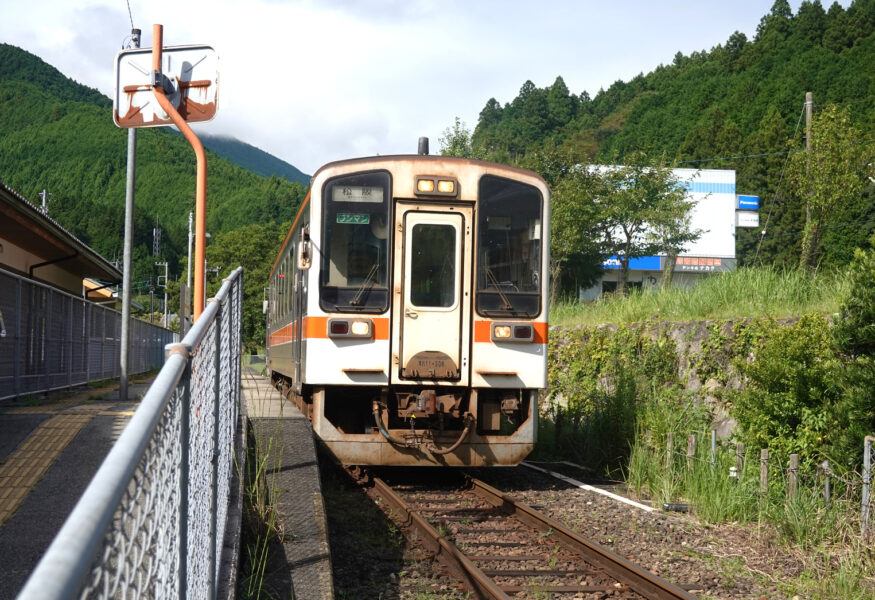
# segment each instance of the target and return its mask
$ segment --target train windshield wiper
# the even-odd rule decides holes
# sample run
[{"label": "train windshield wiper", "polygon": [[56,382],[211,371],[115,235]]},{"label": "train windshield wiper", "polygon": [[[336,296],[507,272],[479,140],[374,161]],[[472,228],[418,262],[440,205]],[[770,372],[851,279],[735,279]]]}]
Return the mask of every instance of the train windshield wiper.
[{"label": "train windshield wiper", "polygon": [[487,268],[485,269],[487,277],[495,288],[501,299],[503,303],[502,310],[507,311],[513,311],[514,307],[502,290],[501,285],[498,281],[491,269]]},{"label": "train windshield wiper", "polygon": [[358,289],[353,299],[349,301],[349,306],[353,306],[360,307],[364,292],[372,287],[379,267],[379,262],[374,263],[364,281]]}]

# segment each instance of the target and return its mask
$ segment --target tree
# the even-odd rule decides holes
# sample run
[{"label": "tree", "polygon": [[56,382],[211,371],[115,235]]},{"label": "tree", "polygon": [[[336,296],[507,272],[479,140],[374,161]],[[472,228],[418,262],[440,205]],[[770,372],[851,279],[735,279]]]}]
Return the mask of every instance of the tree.
[{"label": "tree", "polygon": [[456,115],[454,125],[445,129],[443,137],[439,138],[441,156],[452,156],[466,158],[470,158],[474,156],[471,133],[463,122]]},{"label": "tree", "polygon": [[620,264],[620,278],[617,291],[624,294],[631,259],[665,252],[672,259],[690,242],[699,238],[702,232],[690,230],[690,215],[694,205],[687,200],[688,192],[675,176],[670,165],[665,164],[663,160],[650,160],[642,152],[635,152],[627,156],[627,166],[601,168],[603,176],[599,184],[600,194],[598,201],[601,206],[600,214],[605,256],[616,256]]},{"label": "tree", "polygon": [[[263,289],[267,284],[271,268],[289,228],[288,222],[282,225],[271,222],[264,224],[251,224],[215,236],[206,247],[207,264],[221,267],[221,276],[227,276],[238,266],[244,266],[244,278],[241,337],[246,350],[251,353],[263,347],[265,339],[265,318],[262,312]],[[221,284],[221,277],[208,277],[208,296],[216,294]]]},{"label": "tree", "polygon": [[547,144],[546,148],[527,154],[522,165],[540,174],[551,189],[551,222],[550,257],[551,303],[556,303],[563,289],[562,281],[569,264],[576,263],[584,278],[589,274],[595,275],[601,262],[598,242],[600,238],[599,223],[599,205],[596,201],[601,180],[599,172],[582,166],[571,151]]},{"label": "tree", "polygon": [[809,273],[817,266],[824,230],[834,224],[836,215],[840,215],[850,204],[862,194],[866,184],[866,166],[873,158],[866,158],[864,152],[872,153],[861,142],[860,132],[851,124],[849,111],[829,104],[813,119],[810,133],[809,150],[791,155],[789,171],[791,182],[797,195],[806,200],[805,221],[799,267]]}]

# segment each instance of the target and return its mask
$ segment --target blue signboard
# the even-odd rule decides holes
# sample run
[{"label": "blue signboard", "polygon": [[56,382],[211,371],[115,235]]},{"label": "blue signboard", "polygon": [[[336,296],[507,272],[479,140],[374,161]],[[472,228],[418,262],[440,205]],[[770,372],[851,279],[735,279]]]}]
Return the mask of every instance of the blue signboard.
[{"label": "blue signboard", "polygon": [[759,197],[751,195],[737,195],[737,208],[747,210],[758,210],[759,206]]},{"label": "blue signboard", "polygon": [[[634,258],[630,259],[629,270],[657,271],[661,270],[661,256],[646,256],[644,257]],[[603,266],[604,269],[620,269],[620,262],[617,256],[615,255],[604,261]]]}]

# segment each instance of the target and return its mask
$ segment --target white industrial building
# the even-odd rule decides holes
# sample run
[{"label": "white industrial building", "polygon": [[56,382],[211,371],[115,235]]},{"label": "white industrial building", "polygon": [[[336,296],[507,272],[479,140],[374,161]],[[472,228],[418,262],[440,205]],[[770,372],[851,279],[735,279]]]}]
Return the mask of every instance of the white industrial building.
[{"label": "white industrial building", "polygon": [[[691,216],[691,230],[702,229],[702,235],[697,241],[689,243],[674,261],[673,286],[691,286],[707,274],[732,270],[736,269],[735,236],[737,226],[758,227],[758,202],[755,196],[736,196],[736,174],[734,170],[707,169],[674,169],[673,173],[687,188],[690,200],[695,204]],[[666,259],[665,255],[639,257],[630,261],[627,285],[645,289],[660,286]],[[615,256],[605,261],[602,278],[588,289],[581,288],[579,294],[580,300],[593,300],[615,289],[620,278],[619,261]]]}]

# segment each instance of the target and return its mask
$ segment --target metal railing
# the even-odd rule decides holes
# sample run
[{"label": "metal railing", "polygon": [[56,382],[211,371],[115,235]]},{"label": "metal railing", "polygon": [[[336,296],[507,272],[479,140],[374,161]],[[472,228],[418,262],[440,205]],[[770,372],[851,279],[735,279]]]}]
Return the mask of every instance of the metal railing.
[{"label": "metal railing", "polygon": [[234,466],[233,446],[238,430],[240,391],[240,327],[243,285],[242,267],[233,272],[181,343],[166,346],[167,360],[127,426],[20,593],[19,600],[49,600],[67,598],[214,598],[224,576],[220,569]]},{"label": "metal railing", "polygon": [[[120,376],[120,347],[121,314],[117,311],[4,270],[0,269],[0,399],[48,391]],[[169,330],[135,319],[131,319],[129,365],[129,374],[145,372],[162,364],[164,346],[178,338]]]}]

